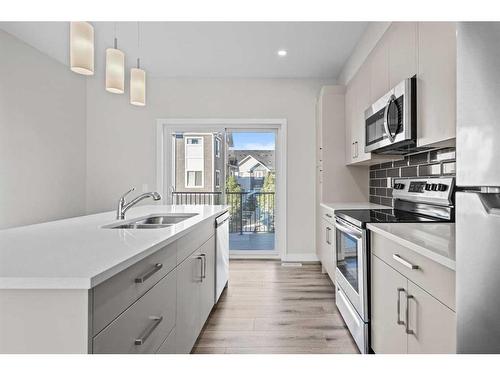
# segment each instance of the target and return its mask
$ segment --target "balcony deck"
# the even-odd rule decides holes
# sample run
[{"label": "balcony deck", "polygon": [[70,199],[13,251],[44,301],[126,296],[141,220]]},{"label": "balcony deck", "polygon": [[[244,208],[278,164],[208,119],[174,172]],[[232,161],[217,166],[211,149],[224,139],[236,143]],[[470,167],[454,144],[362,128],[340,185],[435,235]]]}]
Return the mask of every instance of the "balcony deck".
[{"label": "balcony deck", "polygon": [[230,233],[229,240],[229,246],[230,250],[240,251],[243,250],[275,250],[275,233],[262,232],[252,233],[244,233],[243,234],[237,233]]}]

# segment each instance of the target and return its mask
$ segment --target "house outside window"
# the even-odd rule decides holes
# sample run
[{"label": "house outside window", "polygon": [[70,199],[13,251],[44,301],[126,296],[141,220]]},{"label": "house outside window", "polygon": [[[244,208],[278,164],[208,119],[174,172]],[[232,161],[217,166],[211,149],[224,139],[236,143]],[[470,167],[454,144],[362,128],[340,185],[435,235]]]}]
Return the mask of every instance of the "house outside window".
[{"label": "house outside window", "polygon": [[220,178],[220,172],[221,171],[217,170],[215,172],[215,186],[216,188],[220,188],[220,183],[221,185]]},{"label": "house outside window", "polygon": [[204,176],[204,162],[203,137],[185,137],[185,188],[203,188]]},{"label": "house outside window", "polygon": [[220,157],[221,146],[221,142],[219,138],[215,138],[215,157]]}]

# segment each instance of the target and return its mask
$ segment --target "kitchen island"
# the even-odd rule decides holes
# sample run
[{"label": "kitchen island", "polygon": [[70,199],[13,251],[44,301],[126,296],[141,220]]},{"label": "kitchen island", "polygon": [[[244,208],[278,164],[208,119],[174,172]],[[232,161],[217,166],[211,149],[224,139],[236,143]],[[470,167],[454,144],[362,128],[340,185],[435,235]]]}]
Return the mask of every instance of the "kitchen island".
[{"label": "kitchen island", "polygon": [[[228,210],[228,206],[139,206],[127,212],[127,220],[116,221],[115,211],[4,230],[0,232],[0,353],[116,353],[189,352],[214,304],[215,256],[215,218]],[[109,227],[152,215],[185,216],[185,220],[167,227],[152,229],[115,229]]]}]

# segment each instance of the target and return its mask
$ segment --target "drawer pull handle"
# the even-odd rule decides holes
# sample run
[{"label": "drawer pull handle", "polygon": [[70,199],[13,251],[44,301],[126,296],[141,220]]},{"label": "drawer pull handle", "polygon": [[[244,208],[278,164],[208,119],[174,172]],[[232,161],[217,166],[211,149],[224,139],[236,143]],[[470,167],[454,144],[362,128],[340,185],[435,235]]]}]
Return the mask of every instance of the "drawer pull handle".
[{"label": "drawer pull handle", "polygon": [[405,329],[407,334],[415,334],[414,330],[410,329],[409,326],[409,301],[410,299],[414,299],[414,296],[410,295],[407,294],[406,299],[407,299],[406,308],[406,320]]},{"label": "drawer pull handle", "polygon": [[204,253],[199,254],[201,255],[203,259],[202,264],[203,264],[202,269],[202,279],[206,278],[206,254]]},{"label": "drawer pull handle", "polygon": [[414,265],[407,261],[402,258],[401,257],[399,254],[393,254],[393,259],[395,260],[404,266],[408,268],[413,270],[415,269],[419,269],[419,267],[418,265]]},{"label": "drawer pull handle", "polygon": [[331,229],[330,227],[326,227],[326,243],[329,245],[331,245],[331,241],[330,237]]},{"label": "drawer pull handle", "polygon": [[151,317],[150,319],[153,321],[151,325],[146,329],[141,337],[137,339],[135,339],[134,344],[137,345],[141,345],[145,343],[148,338],[157,327],[162,322],[163,318],[162,316],[158,317]]},{"label": "drawer pull handle", "polygon": [[161,269],[163,265],[160,263],[156,263],[153,268],[141,276],[135,278],[135,283],[143,283],[153,275]]},{"label": "drawer pull handle", "polygon": [[405,325],[405,322],[401,320],[400,319],[401,308],[400,306],[401,300],[400,298],[401,292],[405,292],[405,289],[403,288],[397,288],[398,297],[397,298],[397,324],[400,325]]},{"label": "drawer pull handle", "polygon": [[196,256],[196,259],[199,259],[201,261],[200,264],[200,282],[203,282],[204,266],[204,258],[201,253],[199,256]]},{"label": "drawer pull handle", "polygon": [[327,213],[326,215],[325,213],[326,217],[331,218],[332,218],[332,215]]}]

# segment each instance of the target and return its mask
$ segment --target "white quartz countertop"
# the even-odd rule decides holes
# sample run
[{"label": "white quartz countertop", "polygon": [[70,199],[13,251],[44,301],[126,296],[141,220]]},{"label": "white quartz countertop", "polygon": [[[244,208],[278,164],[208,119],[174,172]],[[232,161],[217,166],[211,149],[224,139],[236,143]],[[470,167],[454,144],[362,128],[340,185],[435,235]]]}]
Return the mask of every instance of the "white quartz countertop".
[{"label": "white quartz countertop", "polygon": [[322,202],[321,205],[327,209],[338,210],[361,209],[389,209],[393,207],[390,207],[381,205],[368,202],[332,202],[328,203],[326,202]]},{"label": "white quartz countertop", "polygon": [[450,269],[455,270],[455,223],[371,223],[366,225],[368,229],[400,244]]},{"label": "white quartz countertop", "polygon": [[121,222],[116,220],[115,211],[2,230],[0,230],[0,289],[90,289],[133,264],[172,242],[196,228],[197,224],[209,219],[213,220],[229,208],[228,206],[171,206],[152,205],[134,207],[127,212],[125,222],[152,214],[193,213],[199,214],[170,227],[158,229],[106,229],[101,226]]}]

